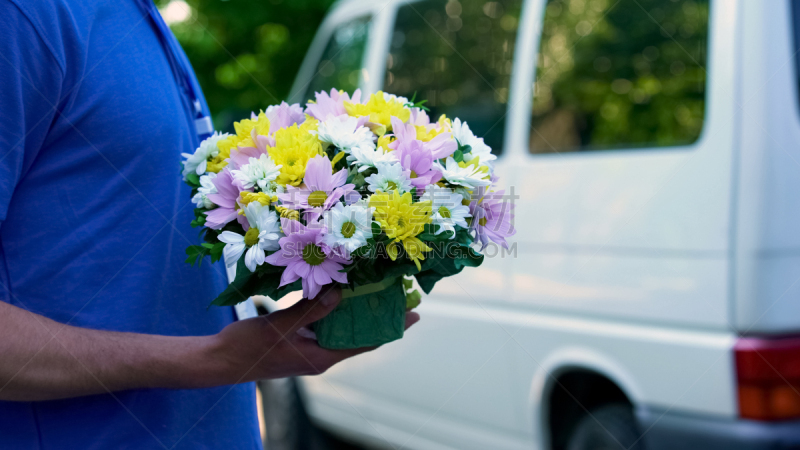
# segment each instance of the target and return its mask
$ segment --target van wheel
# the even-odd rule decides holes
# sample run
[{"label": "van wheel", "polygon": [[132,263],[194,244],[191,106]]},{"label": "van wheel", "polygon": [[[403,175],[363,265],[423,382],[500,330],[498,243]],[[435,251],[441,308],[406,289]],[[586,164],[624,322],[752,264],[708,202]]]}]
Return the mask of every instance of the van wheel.
[{"label": "van wheel", "polygon": [[625,404],[612,404],[599,407],[591,411],[591,415],[586,415],[577,423],[567,441],[566,450],[616,450],[623,448],[630,450],[643,450],[644,446],[640,439],[638,427],[630,406]]},{"label": "van wheel", "polygon": [[307,416],[294,380],[290,378],[263,380],[258,383],[262,397],[262,407],[266,431],[266,438],[264,444],[265,450],[308,450],[312,448],[311,441],[314,430]]}]

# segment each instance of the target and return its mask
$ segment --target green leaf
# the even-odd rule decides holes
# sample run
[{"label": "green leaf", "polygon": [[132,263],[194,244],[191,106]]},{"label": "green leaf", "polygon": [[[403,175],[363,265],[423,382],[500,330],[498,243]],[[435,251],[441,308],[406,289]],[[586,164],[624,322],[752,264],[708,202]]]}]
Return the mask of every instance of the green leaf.
[{"label": "green leaf", "polygon": [[476,251],[470,247],[460,247],[465,250],[460,258],[455,259],[455,263],[456,267],[476,267],[480,266],[483,262],[484,256]]},{"label": "green leaf", "polygon": [[194,172],[190,172],[192,173],[187,174],[186,179],[187,184],[188,184],[194,188],[198,188],[202,185],[200,183],[199,176]]},{"label": "green leaf", "polygon": [[419,273],[415,275],[418,283],[425,293],[429,295],[436,283],[445,277],[455,275],[461,272],[464,267],[478,267],[483,261],[484,257],[469,246],[462,245],[451,240],[450,242],[434,244],[436,247],[436,252],[429,252],[429,255],[422,265],[422,269]]},{"label": "green leaf", "polygon": [[244,265],[244,255],[238,262],[235,276],[233,281],[227,287],[211,304],[218,306],[233,306],[246,300],[251,296],[257,282],[259,281],[259,277],[256,276]]},{"label": "green leaf", "polygon": [[210,251],[211,261],[213,263],[217,262],[222,257],[224,248],[226,244],[223,242],[219,242],[214,244]]},{"label": "green leaf", "polygon": [[202,259],[208,254],[208,249],[202,246],[196,245],[188,246],[185,252],[187,255],[185,262],[195,266],[196,262],[198,265],[202,263]]},{"label": "green leaf", "polygon": [[232,306],[242,302],[254,295],[264,295],[274,300],[278,300],[289,293],[303,289],[301,279],[281,287],[280,280],[285,267],[266,264],[259,266],[256,272],[252,273],[244,264],[244,256],[238,261],[235,278],[228,286],[211,304],[217,306]]},{"label": "green leaf", "polygon": [[417,308],[421,302],[421,295],[419,291],[415,289],[413,292],[407,293],[406,298],[406,310]]},{"label": "green leaf", "polygon": [[[464,151],[463,153],[461,149],[459,149],[455,151],[453,155],[453,159],[457,162],[461,162],[463,161],[463,157]],[[465,146],[468,147],[470,146]]]},{"label": "green leaf", "polygon": [[409,108],[418,108],[427,112],[431,110],[423,105],[427,103],[427,99],[425,100],[418,101],[414,100],[416,99],[417,92],[415,91],[412,97],[404,106],[408,107]]}]

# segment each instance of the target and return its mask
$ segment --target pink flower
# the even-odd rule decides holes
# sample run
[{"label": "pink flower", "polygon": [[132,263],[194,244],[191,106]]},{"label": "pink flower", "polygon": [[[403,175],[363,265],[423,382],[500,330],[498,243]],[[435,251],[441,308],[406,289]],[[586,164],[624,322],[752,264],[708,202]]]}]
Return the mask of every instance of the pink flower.
[{"label": "pink flower", "polygon": [[347,274],[339,271],[343,269],[343,264],[349,264],[350,261],[334,253],[323,242],[323,228],[307,228],[297,221],[281,219],[282,228],[286,236],[279,240],[281,249],[266,257],[265,262],[275,266],[286,266],[281,278],[280,287],[302,278],[303,294],[305,298],[314,298],[320,291],[323,286],[331,283],[335,280],[341,283],[347,283]]},{"label": "pink flower", "polygon": [[413,125],[405,124],[395,117],[391,117],[392,125],[397,140],[394,142],[395,154],[403,169],[410,171],[410,183],[420,191],[429,185],[434,184],[440,180],[442,175],[439,171],[434,169],[433,163],[435,158],[431,150],[421,141],[416,139],[416,131]]},{"label": "pink flower", "polygon": [[409,118],[408,123],[417,126],[426,126],[430,125],[430,119],[426,112],[419,108],[411,108],[411,113]]},{"label": "pink flower", "polygon": [[470,212],[472,216],[471,228],[475,233],[476,240],[481,243],[481,251],[488,245],[490,240],[508,249],[507,238],[515,234],[515,230],[512,222],[514,217],[513,211],[514,207],[513,198],[506,198],[503,190],[495,192],[488,192],[488,187],[483,186],[476,189],[473,193],[470,205]]},{"label": "pink flower", "polygon": [[330,116],[339,116],[347,113],[344,107],[344,102],[361,103],[361,93],[359,88],[354,92],[352,98],[346,93],[341,93],[335,89],[331,89],[330,95],[323,91],[315,93],[315,103],[308,102],[306,106],[306,113],[315,118],[321,121],[325,120]]},{"label": "pink flower", "polygon": [[[269,133],[272,134],[279,129],[302,123],[305,121],[305,115],[302,107],[298,104],[294,104],[290,105],[284,101],[279,105],[269,106],[265,112],[266,115],[270,122],[270,129]],[[272,145],[274,146],[274,140]]]},{"label": "pink flower", "polygon": [[419,190],[437,182],[441,179],[442,175],[439,171],[434,169],[433,162],[433,157],[430,151],[423,146],[421,141],[416,140],[402,142],[395,151],[397,157],[403,169],[410,171],[410,183]]},{"label": "pink flower", "polygon": [[242,215],[238,215],[237,203],[240,193],[228,168],[226,167],[212,180],[218,191],[218,194],[208,194],[208,199],[219,207],[205,213],[207,217],[205,225],[212,229],[220,229],[230,222],[235,219],[244,226],[246,222],[246,218]]},{"label": "pink flower", "polygon": [[[269,154],[265,147],[262,151],[260,143],[258,147],[239,147],[231,150],[231,155],[228,160],[228,164],[225,168],[232,170],[237,170],[249,163],[249,158],[259,158],[261,154]],[[251,132],[256,136],[262,138],[266,138],[268,137],[257,135],[255,129]],[[271,138],[274,142],[274,138]]]},{"label": "pink flower", "polygon": [[416,141],[420,143],[424,149],[429,150],[434,160],[438,160],[450,156],[458,149],[458,144],[452,137],[452,133],[446,132],[438,135],[428,142],[423,142],[416,139],[416,127],[410,123],[405,124],[396,117],[391,117],[392,127],[396,140],[388,146],[393,149],[398,149],[405,143]]},{"label": "pink flower", "polygon": [[292,209],[309,210],[319,215],[322,211],[330,209],[341,197],[353,190],[354,184],[345,184],[347,179],[347,169],[342,169],[334,175],[331,163],[327,156],[317,156],[307,162],[303,183],[299,188],[290,185],[286,185],[287,193],[278,194],[279,199],[283,202],[283,205]]}]

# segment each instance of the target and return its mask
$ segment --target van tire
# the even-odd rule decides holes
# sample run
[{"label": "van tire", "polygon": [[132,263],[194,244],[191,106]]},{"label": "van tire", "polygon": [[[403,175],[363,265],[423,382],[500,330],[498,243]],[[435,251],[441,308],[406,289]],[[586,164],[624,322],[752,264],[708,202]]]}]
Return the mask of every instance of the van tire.
[{"label": "van tire", "polygon": [[290,378],[263,380],[258,382],[262,397],[262,409],[266,431],[266,438],[264,444],[265,450],[311,450],[314,432],[315,431],[307,415],[294,379]]},{"label": "van tire", "polygon": [[616,450],[623,448],[630,450],[644,450],[644,446],[641,440],[638,427],[630,406],[626,404],[610,404],[594,409],[578,421],[567,441],[566,450]]}]

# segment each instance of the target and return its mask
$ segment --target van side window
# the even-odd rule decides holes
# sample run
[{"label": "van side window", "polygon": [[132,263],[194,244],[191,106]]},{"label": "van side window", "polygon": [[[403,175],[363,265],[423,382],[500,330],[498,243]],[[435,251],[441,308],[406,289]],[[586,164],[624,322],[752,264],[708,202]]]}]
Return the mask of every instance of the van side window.
[{"label": "van side window", "polygon": [[502,152],[513,53],[522,0],[509,0],[491,1],[424,0],[403,5],[398,9],[383,88],[388,92],[410,98],[416,93],[418,100],[426,99],[432,121],[444,114],[451,118],[458,117],[466,121],[477,136],[482,136],[496,155]]},{"label": "van side window", "polygon": [[306,90],[306,99],[313,99],[316,91],[329,91],[334,88],[351,92],[358,88],[366,45],[369,33],[371,17],[364,16],[342,24],[333,32]]},{"label": "van side window", "polygon": [[705,116],[707,47],[709,7],[708,0],[549,0],[546,7],[533,96],[530,144],[530,153],[558,153],[562,152],[689,145],[699,139]]}]

